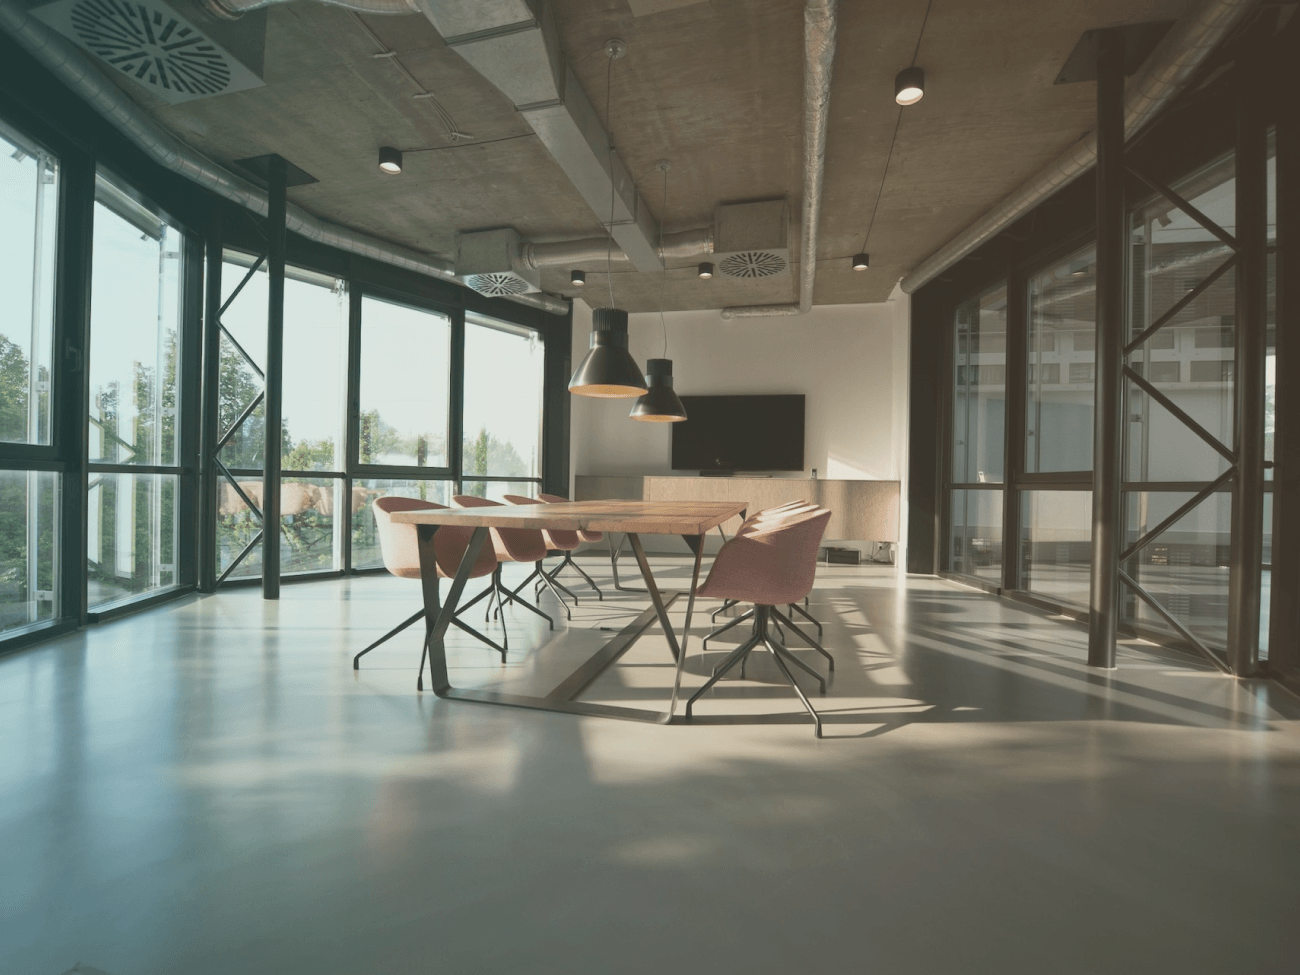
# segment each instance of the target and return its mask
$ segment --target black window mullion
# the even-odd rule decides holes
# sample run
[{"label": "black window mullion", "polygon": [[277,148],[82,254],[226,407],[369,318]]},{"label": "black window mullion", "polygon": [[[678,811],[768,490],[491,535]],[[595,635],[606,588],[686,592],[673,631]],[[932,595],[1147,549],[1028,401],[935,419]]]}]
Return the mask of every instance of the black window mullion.
[{"label": "black window mullion", "polygon": [[176,446],[178,483],[176,499],[177,530],[174,545],[174,580],[177,585],[192,586],[198,582],[199,521],[199,500],[200,440],[199,423],[201,404],[203,298],[203,239],[198,235],[185,229],[183,233],[183,278],[184,296],[179,336],[179,387],[176,398],[178,442]]},{"label": "black window mullion", "polygon": [[465,318],[463,310],[458,310],[451,314],[452,328],[451,338],[449,403],[448,464],[452,479],[460,490],[462,485],[463,465],[465,362]]},{"label": "black window mullion", "polygon": [[61,484],[59,539],[60,576],[60,616],[84,625],[87,611],[87,512],[90,322],[96,163],[92,155],[79,153],[61,158],[62,172],[61,202],[58,222],[59,250],[52,383],[54,441],[59,459],[68,464]]}]

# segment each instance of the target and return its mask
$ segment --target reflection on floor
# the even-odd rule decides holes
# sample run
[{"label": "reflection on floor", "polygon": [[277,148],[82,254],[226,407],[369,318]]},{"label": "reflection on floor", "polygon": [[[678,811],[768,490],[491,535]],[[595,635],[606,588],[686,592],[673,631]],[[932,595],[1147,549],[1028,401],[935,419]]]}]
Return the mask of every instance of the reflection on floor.
[{"label": "reflection on floor", "polygon": [[[1300,893],[1300,704],[1271,685],[1226,679],[1192,659],[1142,644],[1123,647],[1117,672],[1088,671],[1082,629],[945,581],[897,578],[886,566],[821,569],[812,604],[838,666],[822,708],[828,738],[815,741],[808,716],[765,658],[700,701],[696,722],[665,727],[447,702],[414,690],[420,635],[411,629],[351,669],[351,654],[418,607],[418,586],[383,576],[285,586],[280,603],[264,603],[252,588],[193,598],[0,658],[0,972],[57,975],[78,961],[115,975],[445,973],[835,972],[1270,973],[1296,970],[1291,928]],[[546,693],[643,607],[645,596],[609,593],[603,602],[584,597],[571,625],[509,610],[510,662],[458,634],[450,656],[454,683]],[[672,677],[665,642],[652,631],[583,696],[660,708]],[[729,644],[698,654],[705,616],[697,616],[686,683],[696,688]],[[655,558],[666,586],[686,580],[685,560]]]}]

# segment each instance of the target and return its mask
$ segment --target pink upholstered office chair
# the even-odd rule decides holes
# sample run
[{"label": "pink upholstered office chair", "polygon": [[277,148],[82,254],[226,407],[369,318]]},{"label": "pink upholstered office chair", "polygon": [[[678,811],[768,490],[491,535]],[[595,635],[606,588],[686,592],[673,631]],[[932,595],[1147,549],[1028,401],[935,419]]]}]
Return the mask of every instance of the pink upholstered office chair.
[{"label": "pink upholstered office chair", "polygon": [[[547,548],[540,529],[492,528],[490,534],[498,563],[511,561],[539,563],[546,557]],[[498,612],[509,602],[517,602],[548,621],[549,627],[554,628],[554,620],[534,605],[504,587],[501,580],[501,567],[499,563],[492,575],[492,595],[489,599],[488,613],[492,613],[492,601],[495,600]],[[501,503],[470,495],[455,495],[453,499],[454,504],[463,508],[501,506]]]},{"label": "pink upholstered office chair", "polygon": [[[512,598],[516,595],[535,579],[538,579],[538,589],[543,585],[549,587],[565,610],[567,619],[573,619],[560,590],[572,597],[576,606],[579,598],[562,583],[558,583],[545,572],[544,562],[539,561],[530,575],[512,591]],[[580,546],[581,542],[578,530],[541,529],[543,540],[548,551],[561,551],[567,554]],[[513,505],[542,505],[547,503],[541,500],[518,495],[506,494],[503,499]]]},{"label": "pink upholstered office chair", "polygon": [[818,507],[787,512],[777,517],[754,516],[743,523],[736,536],[721,547],[705,582],[696,590],[697,595],[754,603],[754,628],[751,637],[726,658],[707,682],[687,702],[685,712],[689,721],[694,702],[759,644],[766,646],[781,671],[814,719],[816,736],[821,738],[821,719],[794,678],[787,664],[791,662],[817,679],[823,694],[826,682],[772,635],[769,629],[777,606],[795,604],[810,592],[815,578],[817,549],[832,512]]},{"label": "pink upholstered office chair", "polygon": [[[823,625],[805,609],[808,600],[806,595],[802,605],[796,602],[788,606],[791,615],[777,614],[777,632],[780,637],[780,624],[784,623],[792,629],[795,634],[827,658],[830,670],[834,670],[834,661],[820,644],[809,637],[795,624],[792,618],[797,613],[815,626],[819,640],[823,632]],[[804,500],[787,503],[758,512],[746,521],[747,525],[765,524],[798,515],[801,512],[812,510],[818,507],[815,503]],[[707,649],[709,642],[742,622],[752,619],[754,612],[750,610],[710,632],[702,641],[703,648]],[[711,614],[712,621],[716,624],[718,616],[736,604],[738,600],[726,599],[720,608]],[[742,662],[742,676],[745,667]]]},{"label": "pink upholstered office chair", "polygon": [[[385,566],[390,573],[401,578],[421,579],[417,526],[392,522],[392,514],[399,511],[442,509],[446,506],[418,499],[399,497],[384,497],[374,500],[373,509],[381,552]],[[439,578],[453,578],[468,547],[473,529],[445,525],[435,533],[435,555]],[[470,579],[492,575],[497,568],[496,554],[490,546],[484,545],[470,573]],[[424,617],[426,611],[422,609],[354,656],[354,670],[359,668],[359,660],[364,655]],[[498,644],[457,618],[452,618],[453,624],[499,652],[504,664],[508,649]]]},{"label": "pink upholstered office chair", "polygon": [[[562,562],[549,573],[549,578],[554,582],[559,574],[566,568],[571,568],[584,578],[587,583],[598,595],[598,599],[603,601],[603,593],[593,580],[572,558],[572,550],[566,550]],[[603,532],[582,530],[577,533],[581,542],[592,543],[601,541],[604,537]],[[568,503],[570,499],[560,496],[539,492],[538,499],[545,503]],[[570,591],[562,586],[567,593]]]}]

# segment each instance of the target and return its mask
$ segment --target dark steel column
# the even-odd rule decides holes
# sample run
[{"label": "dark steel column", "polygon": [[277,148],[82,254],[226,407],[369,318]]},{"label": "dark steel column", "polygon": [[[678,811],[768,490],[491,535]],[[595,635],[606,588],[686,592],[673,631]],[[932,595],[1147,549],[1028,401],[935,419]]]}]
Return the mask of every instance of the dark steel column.
[{"label": "dark steel column", "polygon": [[1007,316],[1003,500],[1003,559],[1002,588],[1011,591],[1022,588],[1021,571],[1021,498],[1017,483],[1025,468],[1026,432],[1028,332],[1027,323],[1027,284],[1023,275],[1014,272],[1007,279]]},{"label": "dark steel column", "polygon": [[222,244],[220,210],[214,207],[206,238],[200,422],[198,530],[198,589],[203,592],[215,592],[217,574],[216,519],[217,471],[215,464],[216,445],[221,434],[219,427],[220,326],[219,313],[221,304]]},{"label": "dark steel column", "polygon": [[[1270,670],[1300,678],[1300,570],[1300,383],[1277,382],[1275,388],[1274,480],[1269,663]],[[1300,115],[1293,111],[1278,111],[1276,131],[1276,201],[1277,215],[1275,369],[1277,377],[1295,376],[1300,368]],[[1284,85],[1300,86],[1300,60],[1292,57],[1279,73]],[[1279,93],[1296,88],[1277,87]]]},{"label": "dark steel column", "polygon": [[264,599],[278,599],[280,590],[280,514],[281,510],[282,384],[283,360],[286,187],[285,160],[273,155],[268,161],[268,290],[267,347],[265,375],[265,425],[263,515],[263,564],[262,587]]},{"label": "dark steel column", "polygon": [[1237,468],[1232,499],[1228,634],[1228,664],[1236,676],[1248,676],[1258,668],[1264,473],[1265,390],[1267,331],[1267,159],[1266,122],[1261,99],[1257,97],[1258,72],[1252,68],[1239,68],[1237,81],[1243,92],[1237,101],[1236,186],[1237,286],[1236,290],[1235,445]]},{"label": "dark steel column", "polygon": [[1119,600],[1118,554],[1122,546],[1122,428],[1125,265],[1124,38],[1117,30],[1103,31],[1097,50],[1097,137],[1096,198],[1097,228],[1096,349],[1089,636],[1088,664],[1095,667],[1114,668]]}]

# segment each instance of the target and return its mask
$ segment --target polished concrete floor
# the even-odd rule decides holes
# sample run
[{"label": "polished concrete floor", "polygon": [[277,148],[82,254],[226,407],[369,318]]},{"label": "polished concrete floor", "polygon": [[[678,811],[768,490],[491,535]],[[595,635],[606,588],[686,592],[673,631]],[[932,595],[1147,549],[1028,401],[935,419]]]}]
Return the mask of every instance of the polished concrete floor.
[{"label": "polished concrete floor", "polygon": [[[698,721],[668,727],[448,702],[414,690],[419,641],[413,630],[371,654],[354,673],[349,656],[419,605],[416,585],[383,576],[285,586],[279,603],[263,603],[252,588],[192,598],[0,658],[0,973],[58,975],[78,962],[115,975],[444,973],[881,972],[914,973],[1294,973],[1300,966],[1294,923],[1300,898],[1300,704],[1270,684],[1231,681],[1186,657],[1141,644],[1123,647],[1117,672],[1088,671],[1079,627],[944,581],[895,578],[891,568],[824,567],[812,602],[839,666],[826,698],[827,738],[815,741],[808,718],[766,659],[701,701]],[[510,663],[458,636],[450,656],[454,682],[543,693],[643,607],[642,596],[612,595],[551,630],[518,608],[509,611]],[[651,633],[590,688],[585,698],[658,707],[671,680],[664,641]],[[691,641],[688,686],[697,686],[726,648]],[[684,579],[683,561],[657,559],[663,581]]]}]

